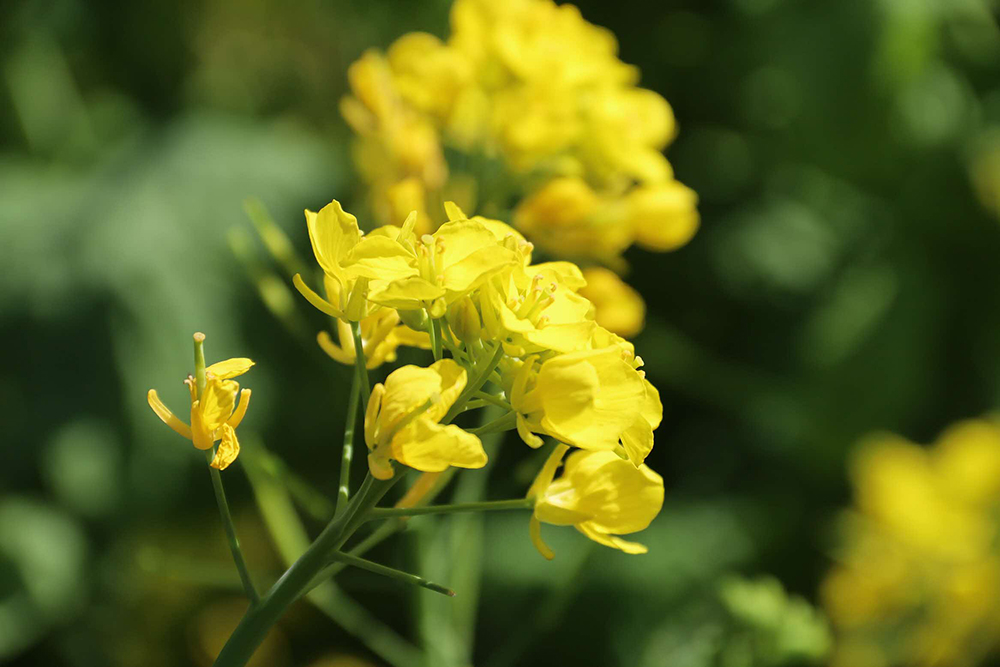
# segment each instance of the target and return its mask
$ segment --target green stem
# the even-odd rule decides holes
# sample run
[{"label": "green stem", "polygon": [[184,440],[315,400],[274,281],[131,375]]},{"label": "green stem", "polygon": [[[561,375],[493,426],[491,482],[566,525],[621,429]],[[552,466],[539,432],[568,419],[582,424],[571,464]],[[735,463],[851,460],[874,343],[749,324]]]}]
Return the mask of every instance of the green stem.
[{"label": "green stem", "polygon": [[495,395],[485,392],[479,391],[474,394],[474,397],[507,410],[512,410],[510,403]]},{"label": "green stem", "polygon": [[360,323],[351,321],[351,328],[354,340],[356,367],[359,369],[358,376],[361,381],[362,395],[363,400],[362,407],[366,407],[369,401],[371,390],[367,371],[366,362]]},{"label": "green stem", "polygon": [[204,391],[206,384],[206,367],[203,347],[205,339],[205,333],[197,332],[193,335],[194,347],[195,369],[195,383],[197,396],[201,397]]},{"label": "green stem", "polygon": [[467,429],[468,433],[479,436],[488,433],[507,431],[516,428],[516,423],[517,413],[512,411],[482,426],[475,428]]},{"label": "green stem", "polygon": [[495,351],[492,357],[481,370],[474,381],[469,385],[466,388],[449,410],[441,421],[442,424],[448,424],[462,411],[466,402],[472,398],[472,396],[479,392],[488,379],[490,375],[497,366],[504,355],[504,350],[502,345],[498,343]]},{"label": "green stem", "polygon": [[431,341],[432,350],[435,361],[439,361],[442,357],[441,340],[437,320],[433,319],[429,319],[429,325],[428,329]]},{"label": "green stem", "polygon": [[[252,607],[260,603],[260,598],[254,586],[238,540],[228,504],[219,470],[209,466],[210,473],[217,503],[232,555],[244,589]],[[205,450],[207,462],[211,463],[213,456],[213,449]]]},{"label": "green stem", "polygon": [[375,480],[369,475],[350,503],[346,511],[329,523],[318,537],[262,598],[259,604],[252,606],[246,613],[214,662],[214,667],[244,667],[271,628],[283,614],[287,608],[303,594],[312,580],[327,564],[332,554],[343,545],[360,523],[358,516],[364,517],[378,502],[401,476],[386,480]]},{"label": "green stem", "polygon": [[507,510],[529,509],[534,505],[531,499],[522,498],[499,501],[487,501],[440,505],[423,507],[397,508],[373,508],[367,516],[372,520],[379,519],[423,515],[444,514],[463,512],[496,511]]},{"label": "green stem", "polygon": [[345,418],[345,429],[343,442],[339,483],[337,500],[334,517],[340,516],[347,508],[350,495],[350,468],[353,456],[353,443],[356,426],[358,419],[357,415],[363,374],[367,380],[367,372],[364,366],[363,355],[355,354],[355,370],[349,396],[347,414]]},{"label": "green stem", "polygon": [[451,597],[455,596],[454,591],[438,584],[428,581],[420,576],[408,573],[342,552],[336,552],[330,556],[332,560],[337,561],[400,581],[405,583],[419,586]]}]

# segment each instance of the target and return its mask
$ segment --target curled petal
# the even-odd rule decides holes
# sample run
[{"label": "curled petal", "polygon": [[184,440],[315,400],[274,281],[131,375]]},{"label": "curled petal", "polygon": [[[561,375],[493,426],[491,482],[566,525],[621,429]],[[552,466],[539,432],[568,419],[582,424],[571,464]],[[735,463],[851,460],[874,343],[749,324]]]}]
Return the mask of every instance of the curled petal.
[{"label": "curled petal", "polygon": [[555,473],[569,448],[566,444],[559,443],[553,450],[535,479],[526,496],[528,498],[533,498],[543,493],[551,484],[555,476]]},{"label": "curled petal", "polygon": [[392,458],[410,467],[426,472],[441,472],[451,466],[475,469],[482,468],[487,462],[487,457],[479,438],[454,425],[443,426],[425,418],[419,418],[394,436],[392,443]]},{"label": "curled petal", "polygon": [[308,302],[322,312],[332,317],[341,318],[345,315],[332,304],[327,301],[306,285],[299,274],[295,274],[293,278],[293,283],[296,288]]},{"label": "curled petal", "polygon": [[221,440],[214,457],[210,464],[214,468],[221,470],[226,469],[229,465],[235,461],[239,453],[240,448],[235,431],[230,425],[224,424],[221,428]]},{"label": "curled petal", "polygon": [[590,539],[603,545],[620,550],[628,554],[644,554],[648,552],[648,547],[642,544],[625,540],[619,537],[601,532],[593,528],[587,521],[576,526],[576,528]]},{"label": "curled petal", "polygon": [[[322,350],[335,361],[346,365],[350,365],[354,363],[355,358],[353,354],[348,354],[345,349],[335,344],[327,331],[320,331],[317,335],[317,342]],[[352,352],[353,350],[353,340],[352,342]]]},{"label": "curled petal", "polygon": [[539,519],[532,515],[529,526],[529,529],[532,542],[540,554],[548,560],[552,560],[555,554],[542,539],[541,534],[541,525]]},{"label": "curled petal", "polygon": [[227,423],[232,429],[236,429],[242,421],[247,411],[249,402],[251,395],[251,391],[249,388],[241,390],[239,403]]},{"label": "curled petal", "polygon": [[206,375],[211,378],[222,380],[230,379],[246,373],[256,363],[248,358],[233,358],[215,363],[206,368]]},{"label": "curled petal", "polygon": [[190,427],[173,414],[159,398],[155,389],[149,389],[147,396],[147,401],[154,412],[163,422],[180,435],[188,439],[192,439],[192,432]]}]

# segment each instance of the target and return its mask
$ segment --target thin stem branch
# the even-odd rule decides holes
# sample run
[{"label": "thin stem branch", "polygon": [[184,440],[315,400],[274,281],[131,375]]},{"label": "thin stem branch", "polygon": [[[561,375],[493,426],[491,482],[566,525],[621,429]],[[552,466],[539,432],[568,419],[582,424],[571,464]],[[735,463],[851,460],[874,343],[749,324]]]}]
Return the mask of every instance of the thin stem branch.
[{"label": "thin stem branch", "polygon": [[498,343],[495,351],[492,357],[480,371],[473,382],[469,384],[449,410],[441,421],[442,424],[449,424],[462,410],[466,402],[472,398],[472,396],[479,392],[488,379],[493,370],[497,367],[504,354],[504,350],[502,345]]},{"label": "thin stem branch", "polygon": [[[231,552],[245,592],[253,607],[260,603],[260,597],[255,588],[242,552],[232,519],[221,477],[219,469],[208,466],[220,514]],[[206,458],[210,464],[213,457],[213,450],[205,450]]]},{"label": "thin stem branch", "polygon": [[503,399],[493,394],[487,392],[479,391],[473,395],[473,397],[485,401],[499,407],[509,410],[511,409],[511,405]]},{"label": "thin stem branch", "polygon": [[373,508],[368,515],[371,520],[380,519],[422,515],[445,514],[464,512],[495,511],[527,509],[532,507],[534,502],[530,499],[523,498],[499,501],[485,501],[420,507],[398,508]]},{"label": "thin stem branch", "polygon": [[366,371],[359,362],[364,357],[356,355],[355,371],[352,380],[348,403],[347,413],[345,417],[345,429],[343,442],[339,483],[337,499],[335,508],[334,517],[340,516],[347,508],[350,495],[350,469],[353,456],[353,445],[354,435],[358,418],[358,412],[361,384],[361,375],[365,374],[367,378]]},{"label": "thin stem branch", "polygon": [[362,397],[363,398],[362,409],[367,406],[370,396],[371,390],[367,370],[360,322],[350,322],[353,336],[355,352],[356,367],[360,369],[358,376],[361,381]]},{"label": "thin stem branch", "polygon": [[330,556],[332,560],[337,561],[409,584],[418,586],[452,597],[456,596],[453,590],[441,585],[428,581],[422,577],[399,570],[342,552],[336,552]]},{"label": "thin stem branch", "polygon": [[512,411],[492,421],[479,427],[466,430],[470,433],[477,436],[489,433],[506,431],[516,428],[516,423],[517,413]]},{"label": "thin stem branch", "polygon": [[442,343],[438,327],[438,323],[436,319],[430,318],[428,312],[428,321],[429,325],[428,329],[431,341],[432,351],[435,361],[439,361],[442,357]]},{"label": "thin stem branch", "polygon": [[213,667],[243,667],[263,640],[267,633],[289,606],[303,594],[316,576],[327,564],[332,553],[341,548],[360,523],[357,519],[358,515],[363,517],[385,494],[402,475],[389,480],[375,480],[369,475],[360,489],[350,502],[346,511],[329,523],[317,538],[261,599],[260,603],[251,607],[244,616],[216,659]]}]

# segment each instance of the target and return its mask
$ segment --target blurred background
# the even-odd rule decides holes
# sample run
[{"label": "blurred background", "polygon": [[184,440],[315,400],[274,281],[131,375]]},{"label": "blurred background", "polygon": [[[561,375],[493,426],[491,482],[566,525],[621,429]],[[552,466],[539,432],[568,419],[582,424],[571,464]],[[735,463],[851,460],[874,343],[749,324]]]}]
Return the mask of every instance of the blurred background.
[{"label": "blurred background", "polygon": [[[648,302],[647,325],[634,342],[664,400],[664,418],[649,464],[667,480],[665,510],[640,538],[651,554],[636,558],[592,546],[572,530],[548,530],[558,558],[550,564],[532,550],[523,515],[414,521],[412,530],[380,547],[374,559],[440,579],[460,594],[451,601],[355,570],[340,575],[324,609],[302,602],[273,631],[255,664],[274,666],[449,665],[524,666],[560,664],[677,667],[826,664],[837,639],[819,590],[836,554],[838,516],[853,501],[847,463],[860,437],[881,429],[927,444],[951,423],[994,411],[1000,399],[1000,40],[996,4],[987,0],[622,0],[611,2],[578,1],[584,17],[618,35],[622,60],[642,68],[642,82],[672,103],[681,132],[667,154],[679,178],[699,193],[703,226],[690,244],[669,256],[629,250],[630,280]],[[15,665],[208,665],[244,610],[202,458],[156,419],[145,403],[146,389],[156,386],[167,404],[183,405],[193,331],[206,331],[209,361],[247,355],[259,363],[245,381],[256,403],[240,433],[251,462],[224,475],[241,538],[259,582],[274,581],[283,557],[260,516],[285,527],[292,501],[302,505],[305,529],[314,534],[334,492],[349,372],[323,356],[312,338],[325,322],[305,307],[281,321],[271,313],[289,296],[245,209],[274,219],[304,258],[310,253],[301,209],[317,209],[334,197],[350,202],[357,182],[349,161],[349,132],[338,110],[349,64],[363,52],[416,29],[446,36],[449,1],[221,0],[154,1],[8,0],[0,4],[0,617],[0,663]],[[505,499],[522,493],[533,472],[512,441],[492,464],[488,496]],[[875,656],[884,664],[989,664],[1000,615],[992,606],[988,635],[956,661]]]}]

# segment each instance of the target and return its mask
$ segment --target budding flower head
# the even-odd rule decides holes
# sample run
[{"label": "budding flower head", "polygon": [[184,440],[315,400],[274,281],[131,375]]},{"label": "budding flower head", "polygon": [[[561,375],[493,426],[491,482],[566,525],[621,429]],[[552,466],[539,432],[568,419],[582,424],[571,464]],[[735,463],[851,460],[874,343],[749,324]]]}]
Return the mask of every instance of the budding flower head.
[{"label": "budding flower head", "polygon": [[450,305],[447,313],[448,323],[459,339],[469,345],[480,338],[482,334],[482,321],[475,305],[468,295]]}]

